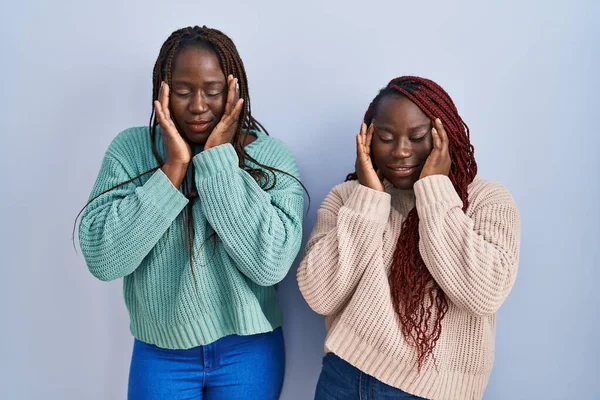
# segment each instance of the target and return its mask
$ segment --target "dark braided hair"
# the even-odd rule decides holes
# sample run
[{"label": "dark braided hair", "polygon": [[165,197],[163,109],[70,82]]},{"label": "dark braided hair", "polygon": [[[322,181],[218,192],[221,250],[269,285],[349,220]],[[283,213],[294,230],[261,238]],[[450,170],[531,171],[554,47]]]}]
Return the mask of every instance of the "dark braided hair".
[{"label": "dark braided hair", "polygon": [[[415,207],[408,214],[403,223],[394,254],[389,278],[393,305],[400,322],[403,336],[417,351],[417,364],[419,371],[430,354],[431,356],[442,331],[441,322],[448,309],[448,301],[443,291],[435,281],[426,266],[419,252],[419,218]],[[463,212],[468,207],[468,187],[477,174],[477,166],[474,156],[474,148],[470,142],[470,134],[469,129],[460,116],[450,96],[436,83],[427,79],[411,76],[403,76],[392,80],[379,93],[371,103],[364,117],[364,122],[369,126],[377,111],[377,107],[383,98],[390,95],[405,96],[421,109],[432,121],[440,117],[449,139],[449,152],[451,163],[449,178],[463,203]],[[346,180],[357,180],[356,172],[348,175]]]},{"label": "dark braided hair", "polygon": [[[262,164],[249,155],[245,150],[242,143],[242,136],[250,130],[257,130],[269,135],[266,130],[251,114],[251,107],[246,72],[240,56],[232,40],[221,31],[203,26],[195,26],[180,29],[172,33],[163,44],[161,48],[153,70],[152,109],[149,124],[149,131],[153,153],[158,166],[144,172],[133,178],[104,191],[88,201],[78,215],[73,228],[73,244],[77,219],[91,202],[102,195],[118,187],[128,184],[145,175],[156,171],[162,167],[165,162],[160,155],[156,144],[157,140],[159,123],[154,108],[154,101],[158,99],[161,84],[164,80],[172,88],[172,74],[173,64],[180,51],[186,48],[195,47],[207,49],[215,53],[225,76],[232,75],[238,79],[239,91],[240,98],[244,100],[242,109],[238,118],[238,123],[232,142],[239,159],[239,166],[250,174],[261,186],[265,190],[270,190],[275,187],[277,179],[276,172],[290,176],[300,183],[306,192],[304,185],[295,177],[284,171]],[[182,188],[184,194],[190,201],[186,207],[187,211],[183,216],[185,240],[189,250],[191,271],[194,276],[193,263],[193,252],[194,232],[192,208],[194,201],[198,196],[194,176],[194,169],[191,168],[191,180],[183,179]],[[210,237],[215,242],[217,237],[214,231]],[[248,166],[245,161],[253,163],[257,168]]]},{"label": "dark braided hair", "polygon": [[[172,33],[163,44],[161,48],[153,70],[153,89],[152,104],[149,126],[153,153],[160,167],[165,163],[160,156],[156,147],[156,142],[158,121],[155,114],[154,101],[158,99],[161,84],[164,80],[172,88],[172,74],[173,64],[180,51],[189,47],[196,47],[208,49],[215,53],[225,76],[232,75],[238,79],[240,96],[244,101],[232,143],[238,155],[240,168],[244,168],[258,181],[269,181],[269,177],[264,173],[263,169],[270,170],[273,181],[268,188],[274,187],[276,179],[275,169],[261,164],[248,155],[241,144],[241,136],[250,130],[258,130],[268,134],[266,130],[251,114],[251,107],[246,72],[242,61],[232,40],[219,30],[203,27],[195,26],[180,29]],[[244,160],[248,160],[264,169],[247,168]]]},{"label": "dark braided hair", "polygon": [[[272,189],[276,183],[275,169],[261,164],[247,153],[241,143],[241,135],[253,128],[269,134],[258,121],[252,117],[247,78],[243,62],[232,40],[219,30],[203,27],[195,26],[180,29],[172,33],[163,44],[161,48],[153,70],[153,88],[152,105],[149,126],[153,154],[161,167],[164,163],[158,152],[156,144],[158,122],[154,107],[154,101],[158,100],[160,88],[163,81],[172,87],[172,76],[173,64],[180,51],[186,48],[193,47],[205,48],[215,53],[225,76],[232,75],[238,79],[240,97],[244,100],[243,107],[238,118],[238,122],[232,143],[238,156],[240,168],[244,169],[267,190]],[[190,201],[183,219],[185,227],[185,237],[189,252],[191,272],[194,276],[193,263],[193,254],[194,232],[192,207],[197,194],[194,176],[195,170],[191,169],[192,180],[184,179],[182,183],[183,192]],[[264,169],[246,167],[247,160]],[[273,179],[269,186],[269,177],[263,170],[269,170]],[[217,236],[214,230],[210,237],[215,243]]]}]

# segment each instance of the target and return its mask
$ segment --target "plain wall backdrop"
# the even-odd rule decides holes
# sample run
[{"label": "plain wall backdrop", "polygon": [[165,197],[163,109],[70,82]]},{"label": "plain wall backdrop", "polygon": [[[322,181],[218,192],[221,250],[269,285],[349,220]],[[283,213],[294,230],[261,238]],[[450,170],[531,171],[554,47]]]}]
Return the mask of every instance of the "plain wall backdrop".
[{"label": "plain wall backdrop", "polygon": [[[433,78],[449,92],[470,129],[482,177],[507,185],[519,206],[523,229],[519,275],[515,287],[498,315],[495,367],[484,399],[600,399],[599,376],[600,345],[598,339],[600,214],[597,202],[600,194],[599,121],[600,2],[591,1],[465,1],[451,2],[393,1],[173,1],[101,0],[80,1],[0,0],[0,48],[1,60],[0,121],[2,140],[0,206],[0,399],[124,399],[132,343],[120,280],[108,284],[95,280],[70,242],[74,217],[86,201],[107,146],[117,133],[127,127],[147,124],[151,107],[151,72],[161,44],[173,30],[189,25],[206,25],[223,30],[235,41],[247,68],[254,116],[276,137],[285,141],[294,152],[313,202],[305,220],[305,240],[312,229],[317,208],[329,189],[353,170],[356,132],[369,102],[391,77],[412,74]],[[279,289],[284,311],[287,363],[283,400],[311,399],[323,357],[324,321],[303,302],[295,280],[296,263]]]}]

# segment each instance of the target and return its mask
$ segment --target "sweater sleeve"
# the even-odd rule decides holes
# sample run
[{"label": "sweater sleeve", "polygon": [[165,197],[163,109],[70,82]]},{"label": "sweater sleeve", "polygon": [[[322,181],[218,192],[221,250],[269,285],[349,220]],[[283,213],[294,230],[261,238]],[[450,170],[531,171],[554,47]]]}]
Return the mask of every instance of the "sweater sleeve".
[{"label": "sweater sleeve", "polygon": [[340,188],[350,189],[348,184],[342,184],[333,189],[324,200],[317,214],[316,223],[305,250],[304,257],[297,272],[297,278],[300,290],[310,307],[316,312],[323,315],[331,315],[337,313],[347,302],[354,292],[366,268],[383,266],[382,250],[384,233],[390,213],[391,198],[388,193],[376,191],[359,184],[354,186],[349,196],[345,201],[339,192]]},{"label": "sweater sleeve", "polygon": [[[245,171],[239,167],[238,156],[231,144],[223,144],[202,152],[194,157],[193,162],[196,169],[196,180],[200,204],[207,220],[223,243],[228,255],[232,258],[240,272],[257,284],[263,286],[271,286],[279,282],[285,277],[298,253],[302,238],[302,219],[304,195],[301,185],[297,180],[285,174],[277,172],[275,186],[269,190],[265,190]],[[293,155],[281,142],[271,139],[268,145],[269,157],[268,166],[284,171],[297,178],[299,177],[298,169]],[[270,179],[272,184],[272,175],[268,172]]]},{"label": "sweater sleeve", "polygon": [[117,279],[132,273],[156,244],[189,201],[173,185],[166,175],[159,169],[141,186],[133,182],[108,190],[136,176],[124,166],[117,156],[109,147],[90,197],[90,202],[82,215],[79,227],[79,238],[81,249],[90,271],[97,278],[104,281]]},{"label": "sweater sleeve", "polygon": [[490,182],[485,182],[470,206],[467,215],[462,209],[462,202],[448,177],[441,175],[435,175],[419,180],[415,185],[416,206],[419,217],[420,252],[427,267],[434,278],[451,301],[459,307],[473,314],[481,316],[495,313],[509,294],[516,278],[519,255],[520,221],[516,205],[508,192],[503,186]]}]

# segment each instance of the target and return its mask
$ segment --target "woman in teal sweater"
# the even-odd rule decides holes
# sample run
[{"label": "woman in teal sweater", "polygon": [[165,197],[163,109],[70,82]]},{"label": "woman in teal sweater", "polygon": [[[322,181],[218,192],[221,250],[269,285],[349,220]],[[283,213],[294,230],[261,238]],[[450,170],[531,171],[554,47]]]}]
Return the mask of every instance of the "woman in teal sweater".
[{"label": "woman in teal sweater", "polygon": [[79,226],[80,245],[90,271],[96,277],[105,281],[124,278],[124,295],[130,318],[130,329],[135,338],[129,381],[129,399],[242,399],[277,399],[281,390],[285,362],[280,310],[276,296],[276,284],[285,277],[299,250],[302,234],[303,191],[294,157],[282,142],[268,136],[260,124],[252,117],[245,69],[233,42],[222,32],[204,27],[190,27],[174,31],[162,46],[153,71],[153,109],[149,127],[130,128],[120,133],[109,146]]}]

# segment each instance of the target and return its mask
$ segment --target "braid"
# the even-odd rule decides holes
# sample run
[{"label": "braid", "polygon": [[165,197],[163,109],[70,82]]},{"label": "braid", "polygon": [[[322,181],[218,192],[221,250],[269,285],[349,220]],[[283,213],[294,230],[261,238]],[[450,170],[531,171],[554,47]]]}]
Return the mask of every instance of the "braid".
[{"label": "braid", "polygon": [[[277,179],[276,172],[287,175],[298,181],[306,192],[304,185],[295,177],[284,171],[262,164],[249,155],[245,150],[242,144],[241,136],[251,130],[260,131],[268,135],[266,130],[251,114],[251,106],[247,78],[243,63],[232,40],[219,30],[203,27],[195,26],[180,29],[172,33],[163,44],[161,48],[153,69],[152,78],[152,104],[149,125],[149,129],[152,151],[158,166],[114,187],[109,189],[92,199],[85,205],[76,218],[73,228],[73,244],[77,219],[90,202],[97,197],[118,187],[131,182],[151,172],[158,170],[164,165],[164,161],[160,155],[157,148],[158,122],[154,107],[154,101],[158,100],[160,88],[163,81],[172,86],[172,78],[173,64],[179,52],[184,48],[194,46],[208,49],[215,52],[225,76],[232,75],[237,78],[241,97],[244,101],[232,143],[239,159],[239,167],[248,172],[261,186],[265,190],[269,190],[275,187]],[[185,241],[189,250],[190,264],[195,285],[196,281],[193,268],[194,228],[192,206],[198,195],[195,185],[194,172],[192,167],[191,172],[191,179],[184,179],[182,183],[182,189],[185,196],[190,200],[187,206],[187,212],[183,214]],[[215,244],[218,236],[213,231],[212,238]],[[257,168],[247,166],[246,161],[253,163]],[[310,195],[308,198],[310,207]]]},{"label": "braid", "polygon": [[[172,69],[174,60],[181,49],[191,46],[205,47],[215,52],[225,76],[232,75],[238,79],[240,96],[244,101],[239,117],[239,122],[232,143],[238,155],[240,169],[244,169],[268,190],[275,186],[276,180],[275,170],[258,162],[247,153],[241,144],[241,136],[252,129],[268,134],[265,128],[252,116],[247,77],[243,62],[232,40],[219,30],[203,27],[195,26],[183,28],[172,33],[162,46],[153,71],[153,101],[158,99],[161,82],[165,81],[171,86]],[[153,104],[149,126],[152,143],[153,151],[159,165],[164,164],[156,149],[156,128],[158,124]],[[246,161],[251,161],[260,168],[250,168],[246,166]],[[269,171],[271,176],[267,176],[265,170]]]},{"label": "braid", "polygon": [[[417,349],[417,364],[419,371],[430,354],[431,356],[442,331],[441,322],[448,309],[448,299],[428,270],[419,252],[419,219],[416,208],[412,208],[404,221],[394,253],[389,280],[394,308],[401,324],[402,333],[408,343]],[[415,104],[432,120],[440,118],[448,135],[449,141],[449,153],[452,162],[449,177],[463,203],[463,211],[468,207],[468,187],[477,174],[477,166],[474,156],[474,148],[470,142],[470,133],[468,127],[461,118],[454,103],[450,97],[441,87],[431,80],[412,76],[405,76],[392,80],[375,98],[370,104],[364,117],[364,122],[369,126],[380,102],[384,97],[393,94],[405,96]],[[357,180],[356,172],[347,176],[347,180]]]},{"label": "braid", "polygon": [[[232,144],[238,156],[238,166],[248,172],[266,191],[275,187],[277,179],[276,172],[289,175],[287,172],[262,164],[249,155],[242,144],[242,136],[250,130],[258,130],[268,135],[266,129],[251,115],[251,104],[247,77],[243,62],[233,41],[221,31],[203,26],[195,26],[180,29],[172,33],[161,48],[153,70],[153,87],[152,110],[149,125],[153,153],[160,167],[164,164],[157,150],[156,141],[158,121],[154,109],[154,100],[158,99],[161,84],[164,80],[172,88],[172,76],[173,64],[179,52],[185,48],[194,46],[211,50],[215,53],[225,76],[231,75],[238,79],[239,91],[240,98],[244,100],[242,109],[238,118],[238,124],[232,140]],[[193,261],[194,229],[192,207],[194,202],[198,196],[192,168],[192,180],[184,179],[182,185],[185,196],[189,199],[188,208],[184,221],[186,240],[190,256],[190,265],[194,275]],[[215,242],[217,238],[215,231],[210,238]],[[253,163],[256,167],[249,167],[245,161]]]}]

